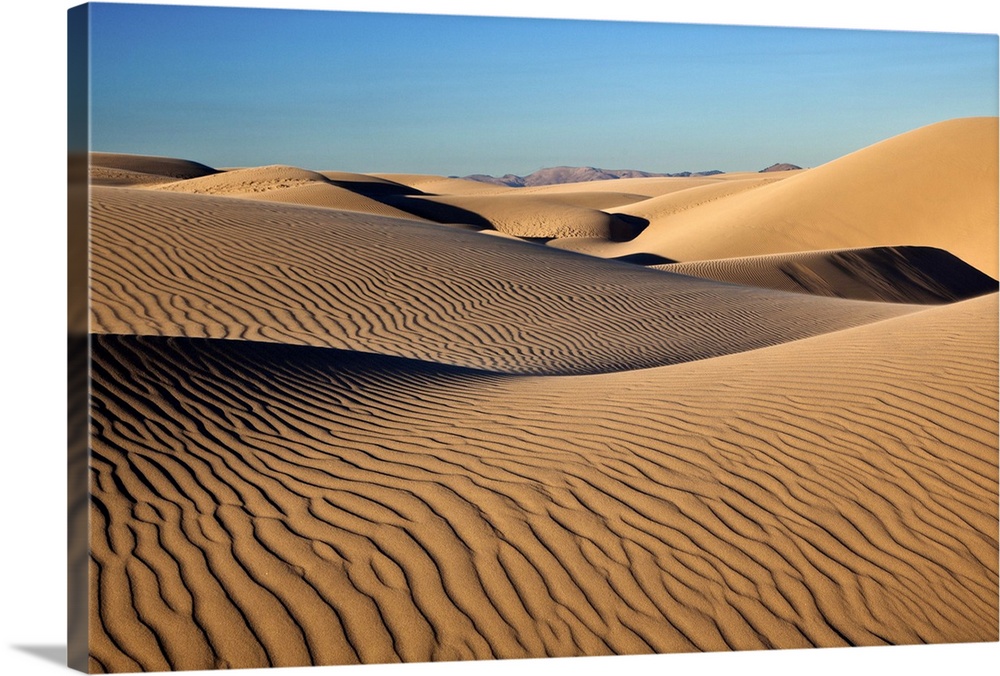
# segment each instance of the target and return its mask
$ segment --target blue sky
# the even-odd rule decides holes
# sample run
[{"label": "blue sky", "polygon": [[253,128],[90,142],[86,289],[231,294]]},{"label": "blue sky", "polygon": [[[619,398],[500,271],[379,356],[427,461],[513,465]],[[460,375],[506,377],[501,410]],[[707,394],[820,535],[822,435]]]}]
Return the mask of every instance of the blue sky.
[{"label": "blue sky", "polygon": [[92,4],[92,147],[97,150],[183,157],[220,167],[283,163],[314,169],[389,172],[525,174],[542,167],[565,164],[660,171],[755,170],[779,161],[812,167],[896,134],[947,118],[997,114],[997,37],[993,35],[720,26],[583,20],[559,20],[171,6]]}]

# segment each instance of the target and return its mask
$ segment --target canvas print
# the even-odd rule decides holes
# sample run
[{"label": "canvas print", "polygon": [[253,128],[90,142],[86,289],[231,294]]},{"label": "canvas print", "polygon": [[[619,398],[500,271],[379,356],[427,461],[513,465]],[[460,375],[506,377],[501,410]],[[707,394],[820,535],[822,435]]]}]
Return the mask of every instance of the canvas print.
[{"label": "canvas print", "polygon": [[988,642],[998,641],[998,136],[996,35],[93,3],[69,11],[71,304],[70,591],[70,663],[79,670],[102,673]]}]

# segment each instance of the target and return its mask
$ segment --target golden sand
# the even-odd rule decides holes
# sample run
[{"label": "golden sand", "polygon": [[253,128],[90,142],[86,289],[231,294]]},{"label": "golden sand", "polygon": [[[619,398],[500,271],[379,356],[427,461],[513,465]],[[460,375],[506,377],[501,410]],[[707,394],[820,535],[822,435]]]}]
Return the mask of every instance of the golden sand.
[{"label": "golden sand", "polygon": [[[91,246],[90,669],[95,672],[998,641],[998,355],[996,118],[946,122],[883,142],[821,167],[778,175],[628,179],[520,190],[424,175],[370,175],[275,166],[221,171],[183,160],[103,154],[92,157]],[[655,267],[608,259],[650,253]]]}]

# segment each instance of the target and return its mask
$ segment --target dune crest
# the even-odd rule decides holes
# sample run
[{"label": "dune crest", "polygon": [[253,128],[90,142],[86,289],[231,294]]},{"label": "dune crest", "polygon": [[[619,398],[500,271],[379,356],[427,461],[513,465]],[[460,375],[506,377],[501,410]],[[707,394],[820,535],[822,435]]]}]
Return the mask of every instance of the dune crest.
[{"label": "dune crest", "polygon": [[726,197],[655,221],[633,241],[615,248],[617,254],[642,252],[655,253],[677,261],[690,261],[772,253],[877,246],[924,246],[942,248],[994,278],[998,278],[998,164],[998,118],[967,118],[934,124],[878,143],[818,167],[797,173],[773,184]]},{"label": "dune crest", "polygon": [[216,169],[197,162],[164,157],[113,153],[91,152],[89,156],[89,170],[91,182],[98,185],[136,185],[166,183],[181,179],[197,178],[217,173]]}]

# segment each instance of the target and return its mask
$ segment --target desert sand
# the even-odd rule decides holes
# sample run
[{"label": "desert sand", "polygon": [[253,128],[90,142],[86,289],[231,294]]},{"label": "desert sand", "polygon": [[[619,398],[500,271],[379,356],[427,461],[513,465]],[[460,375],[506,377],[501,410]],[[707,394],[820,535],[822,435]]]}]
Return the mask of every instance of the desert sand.
[{"label": "desert sand", "polygon": [[96,153],[91,157],[90,264],[91,403],[89,669],[105,672],[996,641],[998,637],[998,467],[997,118],[946,121],[879,143],[819,167],[783,173],[624,179],[518,189],[438,176],[272,166],[221,171],[191,160]]},{"label": "desert sand", "polygon": [[641,203],[630,205],[628,212],[649,218],[649,226],[631,242],[595,247],[584,239],[581,247],[566,239],[567,247],[613,256],[637,252],[655,253],[682,262],[752,255],[877,246],[928,246],[944,249],[996,279],[998,272],[997,192],[998,178],[997,162],[998,134],[996,118],[964,118],[931,125],[886,140],[807,171],[793,172],[777,181],[710,200],[693,200],[695,208],[651,201],[646,209]]}]

